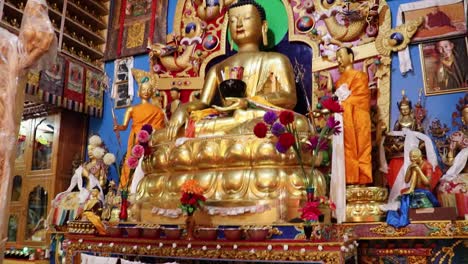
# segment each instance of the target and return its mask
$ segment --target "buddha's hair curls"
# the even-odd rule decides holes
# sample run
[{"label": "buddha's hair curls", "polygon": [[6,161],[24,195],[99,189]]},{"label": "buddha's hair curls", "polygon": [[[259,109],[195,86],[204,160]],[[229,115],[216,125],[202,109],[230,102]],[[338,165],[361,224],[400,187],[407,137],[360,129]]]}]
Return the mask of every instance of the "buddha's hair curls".
[{"label": "buddha's hair curls", "polygon": [[253,0],[238,0],[237,3],[230,5],[229,9],[231,9],[237,7],[248,5],[250,5],[254,6],[257,10],[259,14],[262,21],[265,21],[266,19],[266,15],[265,10],[260,4]]}]

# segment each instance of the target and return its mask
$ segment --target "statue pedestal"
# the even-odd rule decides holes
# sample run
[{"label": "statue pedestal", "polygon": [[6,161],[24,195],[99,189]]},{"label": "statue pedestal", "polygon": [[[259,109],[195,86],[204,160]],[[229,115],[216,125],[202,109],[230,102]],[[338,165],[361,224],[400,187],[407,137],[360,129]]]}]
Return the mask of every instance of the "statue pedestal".
[{"label": "statue pedestal", "polygon": [[385,221],[386,213],[381,210],[379,207],[387,202],[388,194],[388,189],[379,187],[374,187],[348,186],[346,190],[346,198],[347,202],[346,207],[346,222],[372,222]]}]

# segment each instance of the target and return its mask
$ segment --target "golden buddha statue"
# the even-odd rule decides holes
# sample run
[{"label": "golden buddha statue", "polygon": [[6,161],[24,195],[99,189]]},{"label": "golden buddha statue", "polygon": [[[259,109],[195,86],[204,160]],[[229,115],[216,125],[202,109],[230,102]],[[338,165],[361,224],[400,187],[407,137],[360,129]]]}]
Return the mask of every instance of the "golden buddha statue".
[{"label": "golden buddha statue", "polygon": [[[166,130],[161,130],[153,136],[153,143],[171,140],[184,135],[182,127],[195,112],[206,109],[213,105],[214,111],[205,111],[209,113],[228,113],[230,117],[197,120],[195,127],[196,136],[229,134],[250,133],[253,126],[245,126],[248,121],[263,116],[264,110],[256,110],[247,108],[249,103],[264,105],[275,108],[292,109],[296,104],[296,94],[293,68],[288,58],[280,53],[260,51],[260,44],[267,45],[268,24],[265,18],[265,11],[257,2],[244,0],[229,6],[229,29],[233,40],[238,46],[238,53],[213,66],[208,72],[206,76],[200,99],[181,105],[173,114]],[[219,105],[215,100],[220,84],[223,80],[222,74],[226,68],[240,67],[244,68],[241,80],[246,84],[245,98],[226,97]],[[300,119],[299,126],[307,131],[307,123],[305,119]]]},{"label": "golden buddha statue", "polygon": [[[207,211],[201,211],[200,215],[211,213],[212,217],[200,217],[197,223],[210,220],[212,224],[269,224],[297,217],[300,199],[304,197],[304,184],[301,170],[293,150],[281,155],[275,150],[275,142],[267,138],[259,139],[253,135],[253,126],[261,120],[267,109],[293,109],[297,101],[293,68],[288,58],[280,53],[260,51],[261,42],[266,46],[268,26],[263,8],[255,1],[242,0],[228,7],[229,29],[233,40],[238,46],[238,53],[213,66],[207,74],[200,98],[179,106],[172,116],[166,129],[153,132],[152,138],[153,154],[145,158],[142,165],[146,175],[139,184],[136,199],[141,206],[141,221],[161,224],[180,223],[184,222],[176,208],[180,198],[180,187],[187,179],[196,179],[204,189]],[[218,101],[220,85],[226,77],[225,70],[243,67],[243,73],[237,77],[245,83],[245,96],[235,97],[226,97]],[[309,133],[309,123],[303,115],[295,114],[295,124],[302,137]],[[317,195],[326,195],[325,180],[322,175],[314,178]],[[311,154],[304,154],[303,159],[305,164],[311,164]],[[194,132],[192,138],[182,138],[190,129]]]}]

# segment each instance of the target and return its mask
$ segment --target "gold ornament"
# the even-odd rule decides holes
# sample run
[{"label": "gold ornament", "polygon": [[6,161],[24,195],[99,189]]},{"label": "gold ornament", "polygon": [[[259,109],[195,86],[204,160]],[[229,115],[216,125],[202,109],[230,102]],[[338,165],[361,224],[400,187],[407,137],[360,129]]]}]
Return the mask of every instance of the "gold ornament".
[{"label": "gold ornament", "polygon": [[377,50],[381,55],[389,56],[392,51],[394,52],[402,50],[409,44],[411,39],[416,32],[419,26],[423,23],[424,19],[425,18],[421,17],[420,18],[413,20],[399,26],[394,29],[381,27],[380,32],[376,39],[375,44]]}]

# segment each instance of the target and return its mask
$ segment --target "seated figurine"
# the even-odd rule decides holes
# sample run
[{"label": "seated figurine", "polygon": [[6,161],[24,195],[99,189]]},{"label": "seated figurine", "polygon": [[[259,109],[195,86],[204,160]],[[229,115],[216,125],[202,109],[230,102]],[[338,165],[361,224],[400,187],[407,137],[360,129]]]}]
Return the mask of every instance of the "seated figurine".
[{"label": "seated figurine", "polygon": [[102,202],[99,198],[100,190],[95,187],[91,192],[91,196],[85,204],[82,212],[77,218],[77,220],[89,221],[93,224],[100,235],[106,234],[106,230],[101,220],[101,216],[103,208]]},{"label": "seated figurine", "polygon": [[408,167],[405,174],[405,182],[409,183],[410,187],[406,188],[401,191],[402,195],[407,194],[413,195],[412,200],[411,198],[410,208],[427,208],[436,207],[440,206],[438,202],[434,196],[431,192],[433,188],[437,184],[437,180],[432,182],[432,172],[433,174],[432,166],[428,161],[423,160],[421,151],[417,148],[410,151],[410,159],[411,163]]},{"label": "seated figurine", "polygon": [[400,202],[401,204],[399,210],[392,210],[387,212],[387,223],[397,228],[405,226],[409,224],[409,208],[426,208],[439,207],[440,205],[438,201],[432,193],[432,189],[434,188],[438,181],[431,177],[433,169],[431,164],[423,159],[421,151],[417,148],[415,148],[410,151],[410,159],[411,163],[408,167],[405,173],[405,182],[410,186],[401,190]]}]

